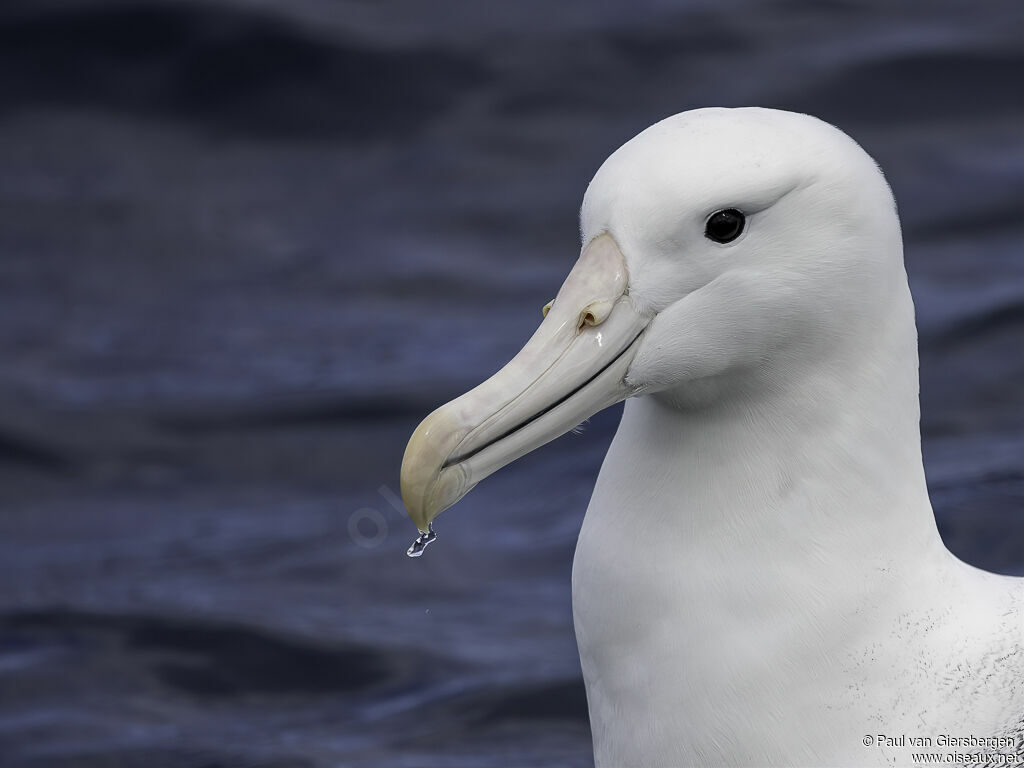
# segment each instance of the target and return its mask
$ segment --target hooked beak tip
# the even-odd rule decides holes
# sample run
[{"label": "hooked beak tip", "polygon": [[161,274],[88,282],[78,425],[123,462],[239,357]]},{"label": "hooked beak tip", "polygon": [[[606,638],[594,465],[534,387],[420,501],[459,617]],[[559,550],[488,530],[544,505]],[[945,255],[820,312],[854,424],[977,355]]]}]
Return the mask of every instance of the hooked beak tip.
[{"label": "hooked beak tip", "polygon": [[469,429],[453,418],[450,408],[442,407],[428,415],[415,430],[406,448],[401,470],[401,492],[403,502],[410,517],[420,532],[427,532],[433,519],[461,498],[471,487],[466,487],[465,472],[457,465],[449,465],[448,459]]},{"label": "hooked beak tip", "polygon": [[463,497],[477,483],[510,462],[567,431],[592,414],[631,395],[624,379],[638,342],[650,318],[637,310],[628,296],[628,277],[625,259],[613,238],[605,233],[588,243],[554,300],[544,308],[544,321],[519,353],[504,368],[482,384],[430,414],[415,430],[406,448],[401,471],[402,498],[409,515],[424,537],[432,520]]}]

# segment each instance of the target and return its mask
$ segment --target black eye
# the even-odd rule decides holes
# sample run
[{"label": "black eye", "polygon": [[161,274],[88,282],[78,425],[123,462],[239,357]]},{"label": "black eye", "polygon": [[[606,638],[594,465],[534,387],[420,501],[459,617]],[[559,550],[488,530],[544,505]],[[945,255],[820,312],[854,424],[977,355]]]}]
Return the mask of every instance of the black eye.
[{"label": "black eye", "polygon": [[738,210],[729,208],[715,212],[709,218],[706,225],[705,236],[718,243],[728,243],[734,240],[742,233],[745,223],[745,216]]}]

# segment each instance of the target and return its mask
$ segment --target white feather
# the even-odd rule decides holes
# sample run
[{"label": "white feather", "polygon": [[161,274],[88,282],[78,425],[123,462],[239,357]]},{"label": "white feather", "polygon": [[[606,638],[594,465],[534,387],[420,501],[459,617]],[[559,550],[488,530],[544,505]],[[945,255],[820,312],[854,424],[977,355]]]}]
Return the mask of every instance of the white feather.
[{"label": "white feather", "polygon": [[[630,298],[641,311],[657,312],[626,377],[642,396],[630,399],[603,465],[579,540],[573,572],[574,614],[599,766],[776,765],[910,765],[921,749],[863,744],[866,736],[1015,736],[1020,741],[1024,699],[1024,638],[1021,631],[1022,581],[981,572],[953,558],[940,541],[928,496],[920,449],[916,331],[897,218],[889,188],[871,158],[843,133],[809,116],[759,109],[685,112],[653,126],[615,152],[598,171],[587,192],[580,219],[584,242],[606,231],[620,244],[630,270]],[[703,222],[711,212],[728,206],[748,212],[747,229],[737,242],[723,247],[704,238]]]}]

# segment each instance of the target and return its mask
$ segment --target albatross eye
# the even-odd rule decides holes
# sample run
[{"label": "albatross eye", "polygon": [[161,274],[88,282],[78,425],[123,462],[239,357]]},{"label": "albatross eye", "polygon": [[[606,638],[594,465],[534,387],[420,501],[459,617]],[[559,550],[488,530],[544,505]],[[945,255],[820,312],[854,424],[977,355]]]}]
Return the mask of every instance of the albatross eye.
[{"label": "albatross eye", "polygon": [[745,223],[745,216],[738,210],[730,208],[715,212],[708,218],[705,233],[706,237],[718,243],[728,243],[733,241],[742,233]]}]

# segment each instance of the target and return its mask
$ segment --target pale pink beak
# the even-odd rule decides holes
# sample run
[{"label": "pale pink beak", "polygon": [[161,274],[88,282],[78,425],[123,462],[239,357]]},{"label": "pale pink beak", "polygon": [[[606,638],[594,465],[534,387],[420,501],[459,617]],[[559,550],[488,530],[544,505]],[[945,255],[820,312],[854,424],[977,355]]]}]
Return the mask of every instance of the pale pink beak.
[{"label": "pale pink beak", "polygon": [[407,511],[419,530],[426,531],[430,522],[493,472],[568,431],[593,414],[631,395],[624,379],[642,334],[651,318],[636,311],[628,294],[628,276],[624,257],[614,239],[605,233],[588,243],[552,303],[545,307],[545,318],[530,340],[504,368],[474,389],[434,411],[415,430],[407,446],[401,470],[401,492]]}]

